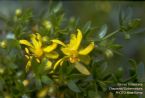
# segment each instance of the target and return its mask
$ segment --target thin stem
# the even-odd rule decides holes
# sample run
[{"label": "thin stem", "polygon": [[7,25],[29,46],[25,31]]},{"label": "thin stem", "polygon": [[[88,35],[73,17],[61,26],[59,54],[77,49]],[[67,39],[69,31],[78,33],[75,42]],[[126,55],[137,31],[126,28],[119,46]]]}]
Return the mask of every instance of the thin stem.
[{"label": "thin stem", "polygon": [[134,75],[127,80],[124,81],[125,83],[130,81],[136,77],[137,75],[136,74]]},{"label": "thin stem", "polygon": [[76,98],[80,98],[78,96],[78,93],[76,93]]}]

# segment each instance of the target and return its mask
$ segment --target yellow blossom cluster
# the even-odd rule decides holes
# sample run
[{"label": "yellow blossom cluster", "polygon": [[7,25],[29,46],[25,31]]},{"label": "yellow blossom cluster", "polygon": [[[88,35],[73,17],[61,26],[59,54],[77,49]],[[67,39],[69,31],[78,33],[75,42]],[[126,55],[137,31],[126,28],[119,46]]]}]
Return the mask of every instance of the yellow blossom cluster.
[{"label": "yellow blossom cluster", "polygon": [[[25,52],[26,52],[25,56],[28,60],[27,64],[26,65],[26,71],[28,71],[31,66],[32,60],[32,58],[36,60],[38,62],[36,63],[41,63],[41,59],[44,57],[48,58],[49,59],[47,63],[49,66],[53,66],[53,70],[55,70],[59,65],[62,66],[64,61],[68,61],[73,64],[75,65],[76,69],[82,73],[88,75],[90,74],[88,70],[80,63],[78,62],[81,62],[85,64],[89,64],[90,60],[90,56],[88,55],[94,48],[94,42],[90,42],[90,43],[87,47],[83,49],[80,47],[83,36],[81,30],[77,29],[77,34],[71,34],[69,43],[66,44],[61,41],[57,39],[55,39],[51,40],[51,44],[46,46],[44,45],[43,44],[42,37],[39,33],[33,34],[32,33],[30,37],[31,41],[25,40],[23,39],[18,41],[22,44],[26,46],[25,48]],[[60,51],[64,54],[63,57],[60,57],[58,52],[56,50],[58,45],[61,45]],[[55,59],[56,62],[52,63],[51,59]],[[81,71],[82,70],[84,71]]]}]

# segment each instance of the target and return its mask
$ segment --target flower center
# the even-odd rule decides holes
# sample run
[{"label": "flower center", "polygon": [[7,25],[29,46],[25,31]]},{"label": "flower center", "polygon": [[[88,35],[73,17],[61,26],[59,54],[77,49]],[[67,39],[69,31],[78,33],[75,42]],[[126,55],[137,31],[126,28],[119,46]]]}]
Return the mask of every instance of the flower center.
[{"label": "flower center", "polygon": [[70,57],[69,60],[71,63],[74,63],[79,61],[79,58],[77,57]]},{"label": "flower center", "polygon": [[43,55],[43,50],[40,48],[36,48],[34,52],[34,55],[39,58],[40,57]]},{"label": "flower center", "polygon": [[78,62],[79,60],[78,56],[78,52],[76,50],[72,50],[71,53],[71,57],[70,55],[69,61],[72,63]]}]

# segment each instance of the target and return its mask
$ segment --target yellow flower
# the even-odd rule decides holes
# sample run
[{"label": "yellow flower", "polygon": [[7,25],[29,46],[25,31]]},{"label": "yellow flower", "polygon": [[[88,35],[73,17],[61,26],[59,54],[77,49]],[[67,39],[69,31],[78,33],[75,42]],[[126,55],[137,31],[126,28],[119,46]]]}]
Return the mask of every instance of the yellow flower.
[{"label": "yellow flower", "polygon": [[[65,56],[59,60],[58,60],[54,66],[54,69],[56,69],[56,68],[59,64],[62,65],[64,61],[64,60],[68,60],[72,63],[75,63],[75,65],[77,64],[78,65],[78,66],[76,66],[74,66],[80,71],[80,67],[80,65],[82,70],[86,70],[87,69],[83,67],[79,64],[81,63],[78,64],[79,60],[80,61],[86,64],[89,64],[90,58],[88,55],[93,49],[94,47],[94,42],[91,42],[86,48],[82,49],[80,49],[80,45],[82,40],[82,32],[78,29],[76,30],[78,31],[77,35],[73,34],[71,36],[69,44],[63,45],[63,48],[62,46],[61,51],[67,56]],[[78,69],[78,67],[79,66],[79,67]]]},{"label": "yellow flower", "polygon": [[[28,71],[30,66],[31,66],[31,61],[33,57],[35,58],[38,63],[40,63],[40,59],[43,58],[41,57],[45,55],[45,57],[53,59],[57,59],[59,55],[58,53],[54,51],[59,43],[61,43],[59,40],[55,39],[56,40],[51,40],[52,44],[48,46],[45,46],[45,48],[42,44],[42,38],[40,34],[38,33],[34,34],[32,34],[31,37],[31,42],[30,42],[26,40],[21,40],[19,41],[21,45],[22,44],[27,46],[27,48],[25,48],[25,50],[27,54],[28,55],[25,55],[28,60],[26,67],[26,71]],[[48,63],[51,64],[53,63]]]}]

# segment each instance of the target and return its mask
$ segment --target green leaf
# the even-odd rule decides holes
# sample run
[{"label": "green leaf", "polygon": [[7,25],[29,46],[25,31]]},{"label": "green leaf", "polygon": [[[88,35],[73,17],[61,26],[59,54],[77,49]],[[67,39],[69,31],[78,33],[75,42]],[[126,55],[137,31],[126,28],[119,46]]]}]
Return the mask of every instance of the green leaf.
[{"label": "green leaf", "polygon": [[123,75],[124,71],[122,67],[120,67],[116,69],[115,75],[117,78],[121,78]]},{"label": "green leaf", "polygon": [[131,59],[129,59],[129,62],[132,68],[135,69],[136,69],[137,65],[137,62],[135,60]]},{"label": "green leaf", "polygon": [[76,92],[80,92],[80,91],[79,87],[75,84],[75,82],[71,80],[72,81],[69,81],[67,85],[72,91]]},{"label": "green leaf", "polygon": [[140,26],[141,22],[141,20],[139,19],[136,19],[132,20],[130,23],[129,21],[129,25],[128,23],[129,27],[134,28],[136,28]]},{"label": "green leaf", "polygon": [[103,81],[97,80],[97,84],[100,86],[103,91],[106,91],[107,87],[106,83]]},{"label": "green leaf", "polygon": [[47,84],[51,84],[53,82],[48,76],[44,75],[41,77],[41,79],[42,83]]},{"label": "green leaf", "polygon": [[91,27],[91,22],[90,21],[86,23],[83,28],[83,33],[86,34]]},{"label": "green leaf", "polygon": [[35,81],[36,88],[38,89],[42,88],[42,84],[40,79],[38,77]]},{"label": "green leaf", "polygon": [[59,12],[60,11],[62,7],[62,3],[58,3],[53,9],[52,11],[55,13]]},{"label": "green leaf", "polygon": [[107,29],[108,29],[106,24],[104,25],[103,25],[99,31],[99,38],[103,38],[106,34],[107,33]]},{"label": "green leaf", "polygon": [[87,68],[83,65],[81,63],[77,62],[78,63],[74,63],[76,64],[74,65],[77,70],[81,73],[85,75],[90,75],[90,73]]}]

